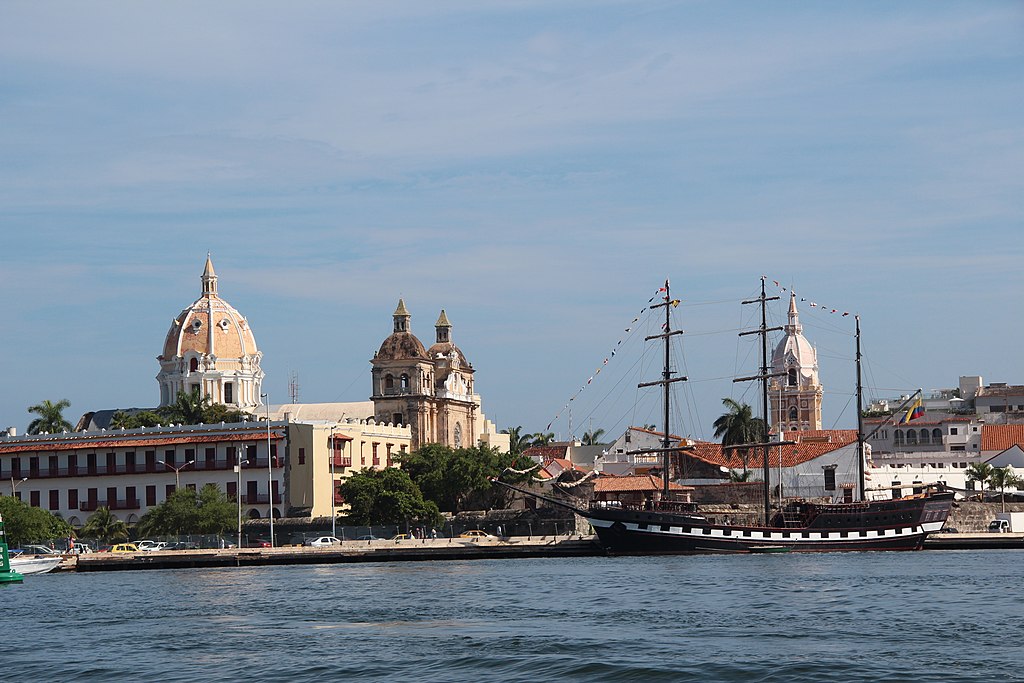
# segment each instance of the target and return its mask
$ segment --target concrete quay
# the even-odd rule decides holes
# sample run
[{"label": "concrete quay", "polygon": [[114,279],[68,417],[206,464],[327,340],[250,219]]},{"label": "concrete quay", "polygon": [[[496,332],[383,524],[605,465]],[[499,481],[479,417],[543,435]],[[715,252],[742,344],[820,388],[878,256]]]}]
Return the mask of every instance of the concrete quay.
[{"label": "concrete quay", "polygon": [[924,548],[930,550],[978,550],[1001,549],[1024,549],[1024,533],[996,533],[976,532],[974,533],[941,533],[929,535],[925,541]]},{"label": "concrete quay", "polygon": [[425,539],[346,541],[342,546],[323,548],[296,546],[273,548],[187,550],[129,553],[94,553],[70,557],[62,568],[79,572],[276,565],[446,560],[457,560],[596,556],[604,554],[594,536],[575,536],[516,537],[505,540],[493,539]]}]

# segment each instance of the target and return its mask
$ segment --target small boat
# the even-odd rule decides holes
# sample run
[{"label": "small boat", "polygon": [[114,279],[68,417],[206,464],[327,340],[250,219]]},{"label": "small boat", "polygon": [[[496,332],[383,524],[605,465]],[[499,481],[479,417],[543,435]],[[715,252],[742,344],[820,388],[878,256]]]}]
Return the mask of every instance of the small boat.
[{"label": "small boat", "polygon": [[[860,501],[826,502],[790,501],[773,513],[769,493],[768,449],[792,442],[774,441],[749,445],[763,450],[764,514],[762,525],[717,524],[698,513],[696,504],[672,499],[669,477],[671,453],[686,449],[670,441],[668,385],[688,378],[674,377],[669,364],[669,337],[680,332],[672,330],[669,309],[674,306],[666,280],[663,301],[649,308],[666,308],[662,334],[647,339],[663,338],[665,345],[663,379],[638,386],[663,386],[665,425],[662,447],[632,452],[662,455],[663,493],[661,499],[642,506],[610,506],[599,501],[590,503],[577,499],[557,500],[496,480],[508,488],[570,510],[586,519],[596,532],[599,542],[607,552],[617,554],[650,554],[816,552],[883,550],[921,550],[926,536],[942,529],[953,503],[954,492],[940,485],[927,486],[911,496],[870,500],[865,498],[864,447],[861,402],[860,316],[856,316],[856,347],[859,474]],[[762,310],[760,332],[764,373],[751,379],[761,379],[763,404],[767,415],[767,380],[769,375],[764,305],[767,298],[762,277],[760,298],[747,303],[760,302]]]},{"label": "small boat", "polygon": [[23,575],[38,574],[47,573],[57,568],[63,559],[62,555],[33,555],[17,554],[10,556],[9,561],[11,569],[16,572]]}]

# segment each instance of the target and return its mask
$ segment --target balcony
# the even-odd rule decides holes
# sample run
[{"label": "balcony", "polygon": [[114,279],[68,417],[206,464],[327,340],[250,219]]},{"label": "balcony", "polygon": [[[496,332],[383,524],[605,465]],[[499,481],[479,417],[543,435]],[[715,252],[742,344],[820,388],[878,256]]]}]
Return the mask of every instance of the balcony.
[{"label": "balcony", "polygon": [[[257,494],[255,495],[243,495],[240,501],[244,504],[268,504],[268,494]],[[281,493],[276,493],[274,496],[274,504],[281,504],[283,499]]]},{"label": "balcony", "polygon": [[[30,479],[49,479],[73,477],[146,474],[173,474],[173,470],[159,463],[136,463],[132,464],[118,464],[112,467],[104,465],[51,468],[34,471],[0,471],[0,480],[19,479],[26,476]],[[182,473],[193,471],[217,471],[232,470],[235,460],[217,460],[210,462],[202,460],[193,463],[186,467],[176,464]],[[269,462],[265,458],[247,463],[246,468],[267,468]],[[273,465],[275,469],[283,466],[280,458],[276,458]],[[351,466],[350,459],[348,464],[336,464],[336,466]]]},{"label": "balcony", "polygon": [[343,468],[352,466],[352,460],[351,456],[343,456],[335,455],[332,460],[332,464],[336,467],[341,467]]},{"label": "balcony", "polygon": [[95,500],[81,502],[78,507],[81,512],[92,512],[101,507],[106,507],[111,510],[139,510],[141,506],[138,498],[133,498],[129,499]]}]

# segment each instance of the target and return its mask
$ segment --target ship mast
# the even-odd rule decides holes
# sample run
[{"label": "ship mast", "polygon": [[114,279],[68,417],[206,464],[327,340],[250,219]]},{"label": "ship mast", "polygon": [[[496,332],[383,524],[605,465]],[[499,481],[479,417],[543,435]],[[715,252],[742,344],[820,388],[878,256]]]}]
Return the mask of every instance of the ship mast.
[{"label": "ship mast", "polygon": [[[737,378],[733,382],[760,380],[761,384],[762,404],[762,413],[766,432],[763,436],[763,442],[758,444],[748,444],[747,447],[756,446],[761,446],[763,451],[763,477],[764,521],[765,525],[769,524],[771,512],[769,455],[772,444],[769,440],[770,421],[768,395],[768,382],[771,377],[782,376],[786,373],[771,373],[768,363],[767,346],[767,333],[773,331],[782,331],[782,327],[767,327],[766,306],[767,301],[779,300],[779,296],[767,297],[765,289],[766,276],[761,276],[761,292],[758,298],[740,302],[745,305],[759,302],[761,309],[761,324],[758,329],[740,333],[739,337],[754,334],[760,335],[761,340],[762,362],[759,375]],[[779,440],[778,445],[786,443]]]},{"label": "ship mast", "polygon": [[855,318],[856,356],[855,354],[856,363],[857,437],[858,471],[858,500],[865,501],[865,465],[863,417],[862,396],[863,392],[862,381],[862,363],[860,317],[856,314]]},{"label": "ship mast", "polygon": [[[670,284],[667,278],[664,286],[665,294],[663,302],[650,306],[651,310],[664,307],[665,313],[664,333],[645,337],[645,341],[657,339],[663,339],[664,345],[664,362],[662,380],[639,384],[638,388],[660,385],[663,389],[663,403],[664,433],[661,447],[663,466],[663,500],[667,500],[669,495],[670,469],[670,458],[672,450],[679,450],[671,448],[670,415],[670,384],[680,381],[687,381],[687,377],[683,376],[673,378],[670,363],[670,341],[672,336],[683,333],[682,330],[671,330],[670,309],[678,304],[678,300],[672,300],[670,294]],[[638,453],[651,452],[650,450],[638,450],[631,453]]]}]

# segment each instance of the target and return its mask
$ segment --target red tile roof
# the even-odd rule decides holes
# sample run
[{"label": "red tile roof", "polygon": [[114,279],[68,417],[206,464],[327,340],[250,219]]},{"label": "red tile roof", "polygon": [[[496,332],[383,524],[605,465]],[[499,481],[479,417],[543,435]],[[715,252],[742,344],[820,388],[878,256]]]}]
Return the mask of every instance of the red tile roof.
[{"label": "red tile roof", "polygon": [[[108,433],[96,438],[82,438],[81,434],[72,439],[60,439],[32,441],[24,441],[7,445],[0,443],[0,454],[8,454],[38,452],[50,452],[74,450],[94,450],[124,448],[141,448],[155,446],[250,441],[266,440],[266,432],[252,431],[239,433],[199,434],[194,433],[171,436],[160,436],[153,438],[141,438],[137,435],[112,439]],[[284,438],[282,433],[273,432],[271,438],[277,440]]]},{"label": "red tile roof", "polygon": [[556,464],[560,466],[564,470],[572,470],[576,469],[573,463],[567,459],[561,458],[552,458],[544,461],[544,467],[547,468],[551,464]]},{"label": "red tile roof", "polygon": [[[661,478],[650,475],[633,475],[620,477],[608,476],[602,476],[597,479],[595,485],[595,493],[651,492],[663,489],[664,485]],[[680,491],[692,490],[694,488],[669,482],[669,490]]]},{"label": "red tile roof", "polygon": [[543,462],[549,461],[558,458],[564,457],[568,448],[568,444],[559,444],[561,445],[533,446],[522,452],[524,456],[532,458],[539,458]]},{"label": "red tile roof", "polygon": [[[784,432],[785,440],[799,441],[797,444],[771,448],[769,454],[769,467],[779,467],[781,458],[783,467],[791,467],[812,460],[856,441],[856,430],[810,430],[798,432]],[[691,456],[715,466],[723,466],[735,470],[743,470],[743,462],[736,449],[724,451],[719,443],[709,442],[698,442],[693,450],[687,451]],[[748,469],[763,467],[763,448],[750,449],[747,464]]]},{"label": "red tile roof", "polygon": [[1008,424],[1004,425],[983,425],[981,431],[981,451],[1003,451],[1015,445],[1019,445],[1024,449],[1024,424]]}]

